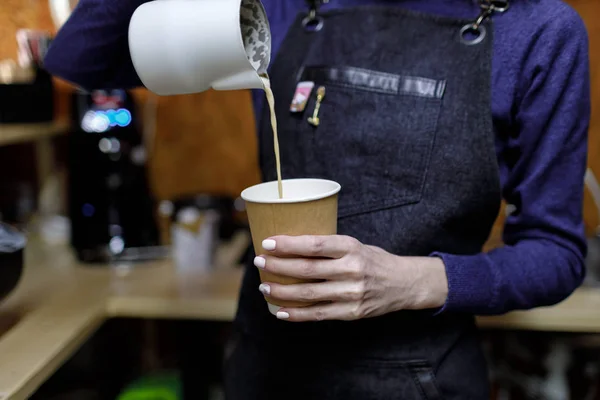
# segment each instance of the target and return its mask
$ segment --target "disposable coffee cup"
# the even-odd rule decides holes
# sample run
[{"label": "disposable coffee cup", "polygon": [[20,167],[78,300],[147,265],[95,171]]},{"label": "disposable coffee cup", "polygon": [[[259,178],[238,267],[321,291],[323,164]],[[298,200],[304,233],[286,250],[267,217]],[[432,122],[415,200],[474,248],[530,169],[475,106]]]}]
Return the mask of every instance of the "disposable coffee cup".
[{"label": "disposable coffee cup", "polygon": [[[241,196],[245,200],[254,248],[257,255],[267,254],[262,245],[263,240],[278,235],[298,236],[305,235],[333,235],[337,233],[338,194],[341,188],[339,184],[333,181],[318,179],[294,179],[283,181],[283,199],[279,198],[277,181],[260,184],[249,188],[243,191]],[[283,284],[290,284],[305,283],[309,281],[274,274],[264,271],[260,271],[261,281]],[[275,315],[281,307],[307,307],[310,303],[280,301],[265,296],[270,312]]]}]

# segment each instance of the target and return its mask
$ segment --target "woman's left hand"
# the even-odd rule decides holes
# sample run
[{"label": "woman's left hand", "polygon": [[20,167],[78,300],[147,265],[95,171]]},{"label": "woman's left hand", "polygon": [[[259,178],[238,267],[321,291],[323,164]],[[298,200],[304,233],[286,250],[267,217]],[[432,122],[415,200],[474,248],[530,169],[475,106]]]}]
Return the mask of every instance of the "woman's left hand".
[{"label": "woman's left hand", "polygon": [[308,280],[322,280],[321,282],[284,285],[268,282],[261,284],[259,290],[264,294],[275,299],[319,304],[301,308],[283,308],[277,314],[277,318],[291,321],[352,320],[374,317],[401,310],[435,309],[444,305],[448,294],[448,284],[444,265],[442,259],[431,257],[402,257],[391,254],[378,247],[364,245],[352,237],[334,235],[330,236],[278,236],[263,241],[263,248],[269,253],[255,258],[255,265],[271,273]]}]

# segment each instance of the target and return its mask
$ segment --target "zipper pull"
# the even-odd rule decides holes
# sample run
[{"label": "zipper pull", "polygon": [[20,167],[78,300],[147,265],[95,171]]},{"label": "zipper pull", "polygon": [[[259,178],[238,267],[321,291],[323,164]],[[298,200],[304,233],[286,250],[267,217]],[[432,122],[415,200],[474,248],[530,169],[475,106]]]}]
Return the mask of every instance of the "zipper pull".
[{"label": "zipper pull", "polygon": [[313,114],[313,116],[308,118],[308,123],[316,127],[320,125],[319,111],[320,111],[321,104],[326,94],[326,90],[324,86],[320,86],[317,91],[317,100]]}]

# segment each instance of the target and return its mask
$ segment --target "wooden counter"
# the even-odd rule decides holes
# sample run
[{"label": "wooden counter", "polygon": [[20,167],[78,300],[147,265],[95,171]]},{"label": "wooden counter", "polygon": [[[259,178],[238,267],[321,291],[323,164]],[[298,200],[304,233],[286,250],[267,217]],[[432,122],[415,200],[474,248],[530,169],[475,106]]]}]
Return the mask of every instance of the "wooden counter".
[{"label": "wooden counter", "polygon": [[235,312],[242,270],[234,264],[250,241],[246,235],[240,235],[219,250],[213,272],[192,271],[180,276],[169,261],[109,267],[85,267],[78,264],[67,246],[49,247],[34,241],[27,247],[26,266],[21,283],[15,292],[0,305],[0,400],[26,399],[71,356],[80,345],[85,342],[106,319],[118,316],[149,318],[170,318],[210,320],[231,320]]},{"label": "wooden counter", "polygon": [[[125,265],[110,267],[83,267],[77,263],[71,251],[65,246],[51,247],[32,242],[27,248],[25,273],[20,286],[0,307],[0,400],[26,399],[77,350],[107,318],[119,317],[214,320],[229,321],[234,317],[242,270],[234,264],[248,244],[248,236],[240,235],[219,250],[215,267],[211,272],[189,271],[180,275],[169,261],[147,263],[134,266]],[[581,289],[559,306],[527,312],[514,313],[500,317],[478,319],[483,328],[578,332],[600,332],[600,290]]]},{"label": "wooden counter", "polygon": [[0,146],[4,146],[42,139],[64,134],[66,134],[69,128],[69,124],[68,121],[55,121],[57,122],[41,123],[19,124],[0,124]]}]

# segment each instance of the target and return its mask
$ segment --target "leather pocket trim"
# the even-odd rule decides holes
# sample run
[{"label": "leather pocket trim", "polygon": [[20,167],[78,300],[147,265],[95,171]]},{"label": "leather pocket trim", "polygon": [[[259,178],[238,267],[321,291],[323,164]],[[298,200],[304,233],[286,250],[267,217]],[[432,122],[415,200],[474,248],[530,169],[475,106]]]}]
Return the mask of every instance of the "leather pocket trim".
[{"label": "leather pocket trim", "polygon": [[401,94],[418,96],[428,98],[442,99],[444,95],[446,87],[446,81],[412,76],[405,76],[354,67],[339,67],[311,66],[302,68],[299,73],[299,81],[310,81],[319,84],[329,84],[363,90],[386,94],[396,95]]}]

